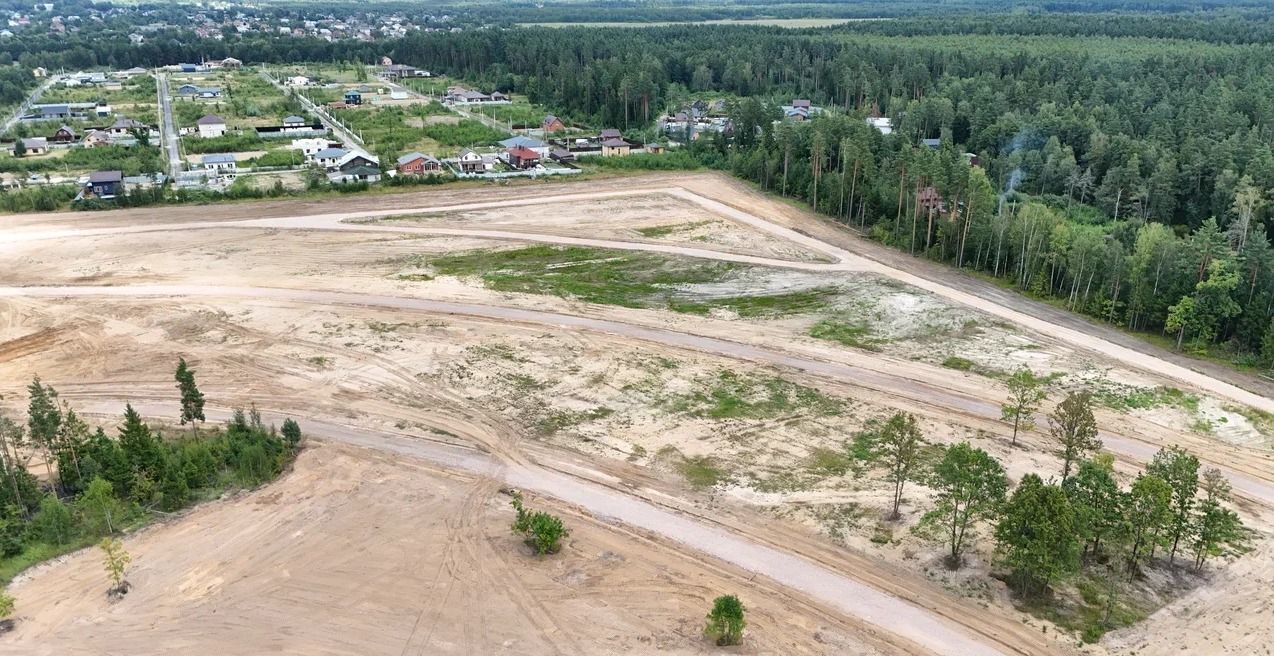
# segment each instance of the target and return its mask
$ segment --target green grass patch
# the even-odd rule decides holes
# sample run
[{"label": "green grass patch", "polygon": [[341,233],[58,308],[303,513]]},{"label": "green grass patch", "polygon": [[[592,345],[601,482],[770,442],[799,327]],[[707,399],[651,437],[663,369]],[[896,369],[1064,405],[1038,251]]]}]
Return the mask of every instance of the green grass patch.
[{"label": "green grass patch", "polygon": [[1049,621],[1061,628],[1077,633],[1084,643],[1096,643],[1108,631],[1130,626],[1146,618],[1149,614],[1128,599],[1128,594],[1121,582],[1107,622],[1106,613],[1108,601],[1106,581],[1086,573],[1073,581],[1078,597],[1056,595],[1020,601],[1019,607],[1032,615]]},{"label": "green grass patch", "polygon": [[1106,407],[1123,412],[1161,407],[1178,407],[1191,413],[1198,412],[1199,398],[1174,387],[1160,386],[1149,388],[1110,383],[1099,386],[1094,395],[1098,402]]},{"label": "green grass patch", "polygon": [[705,489],[713,487],[729,478],[728,472],[718,466],[713,458],[706,456],[684,457],[677,465],[677,470],[690,485],[698,489]]},{"label": "green grass patch", "polygon": [[885,340],[873,337],[868,327],[862,324],[850,323],[836,319],[823,319],[812,326],[809,331],[810,337],[836,342],[849,347],[872,351],[878,351]]},{"label": "green grass patch", "polygon": [[670,301],[669,308],[676,312],[701,315],[705,315],[714,309],[728,309],[745,318],[771,317],[798,314],[806,314],[822,311],[838,292],[835,288],[819,288],[781,294],[731,297],[701,301]]},{"label": "green grass patch", "polygon": [[688,231],[713,223],[711,220],[702,221],[638,228],[635,231],[645,237],[655,239],[662,238],[680,232]]},{"label": "green grass patch", "polygon": [[536,423],[536,429],[542,435],[546,436],[555,434],[562,431],[591,421],[603,419],[611,415],[614,411],[610,408],[602,406],[583,411],[559,410],[550,411]]},{"label": "green grass patch", "polygon": [[459,276],[480,276],[485,286],[498,291],[553,295],[595,303],[636,308],[665,306],[671,287],[679,285],[720,281],[734,266],[727,263],[687,262],[646,253],[632,253],[580,247],[559,247],[543,245],[515,249],[479,251],[435,258],[429,263],[439,274]]},{"label": "green grass patch", "polygon": [[973,369],[975,365],[975,363],[965,358],[956,356],[952,356],[945,359],[942,363],[943,367],[960,371],[969,371]]},{"label": "green grass patch", "polygon": [[709,382],[706,389],[675,397],[666,401],[665,405],[672,411],[697,417],[716,419],[767,419],[797,413],[810,413],[820,416],[835,416],[842,412],[844,402],[823,394],[816,389],[797,384],[778,377],[765,377],[735,374],[729,371],[723,371]]}]

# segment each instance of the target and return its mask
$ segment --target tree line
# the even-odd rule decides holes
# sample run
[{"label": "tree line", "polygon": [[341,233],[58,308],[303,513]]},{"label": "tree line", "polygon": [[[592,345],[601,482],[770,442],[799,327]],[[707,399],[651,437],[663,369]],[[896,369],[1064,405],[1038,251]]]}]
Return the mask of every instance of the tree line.
[{"label": "tree line", "polygon": [[[7,580],[26,566],[101,540],[112,539],[157,513],[171,513],[232,488],[253,487],[277,477],[296,456],[302,435],[298,423],[287,418],[280,429],[265,425],[256,409],[236,410],[226,426],[169,436],[147,424],[130,404],[112,437],[102,427],[92,428],[54,389],[36,376],[27,388],[28,401],[25,424],[0,412],[0,574]],[[174,375],[181,397],[178,418],[182,424],[204,423],[203,394],[198,390],[194,373],[182,359]],[[43,481],[34,473],[43,470]],[[108,554],[119,548],[112,544]]]},{"label": "tree line", "polygon": [[[893,415],[874,432],[872,449],[894,488],[888,519],[898,519],[907,483],[923,484],[933,491],[933,502],[914,530],[945,545],[948,567],[960,567],[980,525],[988,525],[995,544],[996,563],[1007,571],[1008,584],[1025,599],[1037,598],[1057,583],[1085,571],[1106,582],[1105,618],[1084,637],[1092,640],[1108,627],[1121,581],[1134,579],[1159,554],[1172,565],[1181,554],[1188,554],[1192,568],[1199,571],[1210,558],[1243,552],[1251,535],[1230,507],[1230,487],[1224,474],[1216,468],[1202,470],[1198,458],[1177,447],[1161,449],[1127,487],[1118,482],[1110,455],[1102,453],[1090,392],[1070,392],[1048,416],[1048,437],[1062,467],[1047,480],[1038,473],[1026,473],[1012,490],[1004,466],[984,450],[965,442],[943,447],[927,455],[925,439],[914,416],[903,412]],[[1025,369],[1004,405],[1005,417],[1020,425],[1019,416],[1034,414],[1042,397],[1021,390],[1039,390],[1043,382]]]}]

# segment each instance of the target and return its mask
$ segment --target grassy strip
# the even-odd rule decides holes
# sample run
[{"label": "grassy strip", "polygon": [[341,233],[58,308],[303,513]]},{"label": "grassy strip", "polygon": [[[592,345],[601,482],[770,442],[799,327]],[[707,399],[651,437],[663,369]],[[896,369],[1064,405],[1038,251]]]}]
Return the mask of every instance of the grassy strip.
[{"label": "grassy strip", "polygon": [[864,325],[831,318],[819,321],[810,328],[809,335],[815,338],[836,342],[846,346],[871,351],[878,351],[885,340],[871,336],[870,329]]},{"label": "grassy strip", "polygon": [[487,250],[435,258],[429,263],[439,274],[459,276],[480,276],[487,287],[498,291],[553,295],[602,304],[636,308],[660,307],[665,305],[669,288],[680,285],[721,281],[735,266],[727,263],[688,263],[647,253],[629,253],[581,247],[558,247],[542,245],[508,250]]},{"label": "grassy strip", "polygon": [[731,297],[702,301],[669,301],[669,308],[675,312],[701,315],[705,315],[716,309],[727,309],[744,318],[768,317],[811,313],[823,311],[838,292],[836,288],[824,287],[781,294]]},{"label": "grassy strip", "polygon": [[816,389],[797,384],[776,376],[766,377],[736,374],[730,371],[721,371],[709,384],[706,389],[672,397],[664,401],[664,405],[671,411],[697,417],[716,419],[768,419],[800,412],[809,412],[819,416],[835,416],[843,412],[842,400],[824,395]]}]

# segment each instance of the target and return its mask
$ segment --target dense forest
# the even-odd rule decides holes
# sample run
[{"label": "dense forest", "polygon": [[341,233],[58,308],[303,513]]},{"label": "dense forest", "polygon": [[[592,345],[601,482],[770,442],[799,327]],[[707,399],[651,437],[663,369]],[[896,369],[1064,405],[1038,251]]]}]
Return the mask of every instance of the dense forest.
[{"label": "dense forest", "polygon": [[[708,160],[777,192],[805,200],[910,252],[986,272],[1078,311],[1133,329],[1170,332],[1181,345],[1229,344],[1237,352],[1274,357],[1274,334],[1268,330],[1274,301],[1274,259],[1264,222],[1268,191],[1274,188],[1274,94],[1271,87],[1274,50],[1266,46],[1130,38],[1000,37],[980,34],[903,37],[840,31],[801,35],[757,28],[673,27],[641,30],[513,30],[412,37],[394,47],[394,55],[523,93],[566,114],[632,130],[645,129],[674,97],[712,92],[733,99],[734,140],[699,150]],[[777,103],[802,96],[835,111],[803,124],[775,122]],[[874,112],[894,119],[893,135],[881,135],[862,120]],[[942,139],[938,150],[920,146],[925,138]]]}]

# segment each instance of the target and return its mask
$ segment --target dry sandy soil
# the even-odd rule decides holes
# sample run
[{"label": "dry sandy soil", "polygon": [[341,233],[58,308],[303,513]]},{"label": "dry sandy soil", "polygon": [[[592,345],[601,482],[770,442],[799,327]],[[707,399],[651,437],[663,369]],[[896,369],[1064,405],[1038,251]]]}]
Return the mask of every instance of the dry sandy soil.
[{"label": "dry sandy soil", "polygon": [[[699,175],[387,196],[372,205],[280,203],[12,219],[9,246],[0,234],[0,286],[74,285],[36,298],[21,290],[0,294],[0,389],[9,399],[37,372],[71,401],[115,413],[123,400],[172,404],[170,365],[182,353],[196,363],[203,389],[223,408],[255,401],[265,409],[362,427],[478,446],[506,463],[532,463],[614,485],[705,521],[727,517],[734,532],[790,551],[953,622],[999,653],[1069,652],[1076,643],[1015,610],[1002,584],[986,576],[992,555],[982,539],[965,573],[951,576],[939,567],[940,548],[908,532],[929,497],[923,486],[909,492],[902,524],[881,525],[888,489],[871,469],[829,475],[813,465],[820,450],[838,450],[854,432],[900,408],[917,413],[934,443],[969,439],[1005,462],[1012,476],[1058,468],[1044,435],[1029,433],[1009,449],[997,407],[1005,392],[995,376],[1022,364],[1058,375],[1053,397],[1082,384],[1119,396],[1170,385],[1196,397],[1197,408],[1168,404],[1133,412],[1105,409],[1098,415],[1122,475],[1130,476],[1160,446],[1179,443],[1234,474],[1248,523],[1268,531],[1265,509],[1274,504],[1274,468],[1267,426],[1233,398],[1261,386],[1236,375],[1222,382],[1172,367],[1183,362],[1143,347],[1124,353],[1122,340],[1076,339],[1030,320],[1050,316],[981,288],[936,289],[918,261],[905,274],[840,251],[887,257],[810,216],[719,176]],[[162,624],[173,648],[240,636],[230,652],[365,653],[491,653],[506,649],[530,653],[698,653],[700,617],[714,586],[739,588],[755,610],[751,653],[860,653],[924,650],[890,623],[761,576],[744,587],[734,566],[684,544],[634,530],[546,497],[579,527],[564,558],[518,567],[503,499],[490,479],[322,442],[282,481],[245,497],[220,502],[132,538],[140,592],[114,608],[84,591],[96,573],[95,554],[79,555],[36,571],[16,589],[23,618],[14,639],[72,648],[91,638],[126,653],[138,627]],[[699,316],[586,304],[574,299],[491,291],[478,279],[432,276],[429,260],[439,254],[569,241],[703,259],[754,258],[737,276],[684,291],[702,298],[834,287],[836,293],[817,311],[750,320],[726,310]],[[1213,653],[1274,638],[1270,624],[1253,610],[1191,632],[1190,624],[1217,615],[1231,586],[1244,608],[1268,607],[1271,569],[1263,548],[1212,574],[1142,625],[1115,633],[1090,653]],[[809,337],[811,326],[828,319],[864,326],[874,343],[869,351]],[[713,417],[711,399],[724,385],[755,408],[742,416]],[[468,597],[441,606],[430,590],[445,569]],[[719,472],[717,485],[699,489],[683,479],[690,461]],[[323,631],[261,629],[265,611]],[[975,369],[965,374],[941,366],[952,355],[968,359]]]},{"label": "dry sandy soil", "polygon": [[[833,615],[778,590],[747,580],[747,573],[718,562],[684,557],[647,535],[593,519],[547,499],[529,498],[530,504],[564,514],[573,530],[562,553],[552,559],[537,559],[507,531],[513,516],[506,497],[493,482],[362,449],[321,443],[310,446],[282,481],[254,492],[211,503],[129,538],[133,592],[115,604],[93,591],[102,582],[98,553],[84,551],[26,574],[12,586],[23,602],[16,631],[5,637],[5,649],[29,654],[208,653],[231,654],[573,654],[713,653],[716,649],[700,636],[703,610],[720,589],[739,590],[750,602],[749,644],[739,653],[880,654],[851,636],[857,631]],[[215,545],[215,553],[192,546]]]}]

